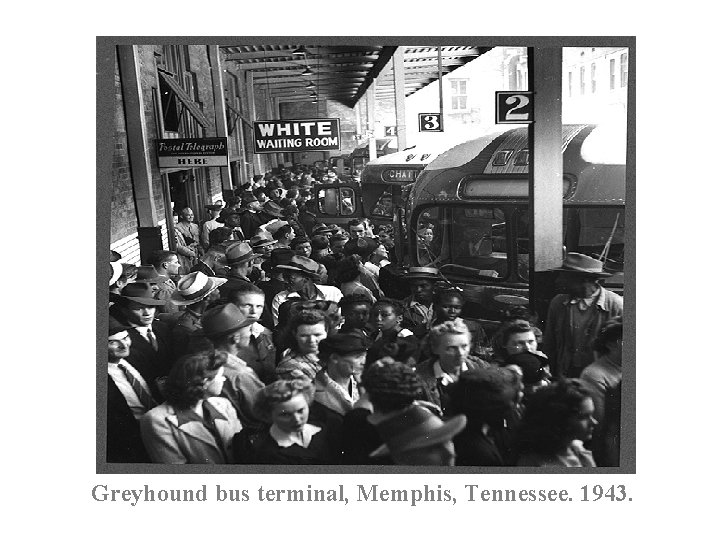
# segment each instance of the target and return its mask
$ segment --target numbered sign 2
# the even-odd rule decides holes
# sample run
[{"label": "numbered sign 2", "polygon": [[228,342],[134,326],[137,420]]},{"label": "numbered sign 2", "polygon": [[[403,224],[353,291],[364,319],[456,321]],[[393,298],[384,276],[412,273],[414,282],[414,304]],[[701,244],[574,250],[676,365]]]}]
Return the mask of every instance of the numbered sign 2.
[{"label": "numbered sign 2", "polygon": [[496,124],[503,124],[533,123],[533,92],[513,91],[496,91]]},{"label": "numbered sign 2", "polygon": [[443,130],[442,115],[438,113],[422,113],[418,115],[419,117],[419,132],[442,132]]}]

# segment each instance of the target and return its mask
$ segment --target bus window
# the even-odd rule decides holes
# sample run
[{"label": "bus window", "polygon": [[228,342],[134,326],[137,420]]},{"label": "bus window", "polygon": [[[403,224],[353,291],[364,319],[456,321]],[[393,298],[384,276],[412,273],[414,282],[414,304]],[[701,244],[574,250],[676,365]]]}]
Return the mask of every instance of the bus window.
[{"label": "bus window", "polygon": [[392,217],[393,213],[392,204],[392,199],[391,188],[389,187],[384,190],[382,194],[377,200],[370,214],[371,216],[380,217]]},{"label": "bus window", "polygon": [[445,207],[431,208],[421,213],[414,231],[417,236],[417,259],[420,264],[437,266],[452,264],[479,270],[487,277],[504,277],[508,274],[507,255],[506,218],[502,208],[487,205],[457,208]]},{"label": "bus window", "polygon": [[610,259],[621,266],[624,260],[624,242],[625,212],[623,208],[613,207],[593,207],[591,208],[566,208],[564,212],[564,242],[568,251],[580,252],[597,258],[601,257]]},{"label": "bus window", "polygon": [[334,188],[329,189],[318,191],[318,204],[319,212],[323,214],[333,215],[333,216],[338,214],[338,190]]},{"label": "bus window", "polygon": [[356,204],[355,197],[355,191],[351,188],[340,188],[340,195],[341,199],[340,212],[341,215],[352,215],[355,211]]}]

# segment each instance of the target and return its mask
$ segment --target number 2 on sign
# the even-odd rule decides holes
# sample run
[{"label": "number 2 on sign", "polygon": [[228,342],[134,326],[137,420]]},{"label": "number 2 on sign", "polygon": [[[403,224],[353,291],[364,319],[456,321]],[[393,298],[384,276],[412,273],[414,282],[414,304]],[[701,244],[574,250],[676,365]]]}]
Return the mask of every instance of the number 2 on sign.
[{"label": "number 2 on sign", "polygon": [[514,111],[525,108],[530,102],[529,98],[525,96],[521,95],[515,95],[508,97],[505,101],[506,105],[511,105],[518,103],[516,106],[508,110],[506,114],[506,120],[516,120],[514,121],[529,120],[529,113],[525,113],[513,112]]}]

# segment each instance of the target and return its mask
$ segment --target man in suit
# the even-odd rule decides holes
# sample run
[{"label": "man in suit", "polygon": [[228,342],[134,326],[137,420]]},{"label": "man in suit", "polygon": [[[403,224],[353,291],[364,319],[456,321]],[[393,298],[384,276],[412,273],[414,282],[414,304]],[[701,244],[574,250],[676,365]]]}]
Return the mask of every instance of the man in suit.
[{"label": "man in suit", "polygon": [[150,393],[147,382],[134,367],[127,362],[131,347],[131,342],[128,332],[130,328],[111,317],[109,323],[107,409],[107,439],[106,458],[108,463],[146,463],[150,461],[142,441],[138,421],[146,412],[156,404]]},{"label": "man in suit", "polygon": [[175,359],[172,350],[169,328],[162,322],[155,320],[156,309],[158,305],[163,305],[165,301],[154,298],[151,285],[146,283],[131,283],[124,287],[120,295],[112,294],[111,299],[115,302],[110,311],[110,315],[129,327],[128,333],[133,345],[127,360],[142,376],[147,383],[153,396],[158,402],[162,401],[156,381],[157,378],[167,375]]}]

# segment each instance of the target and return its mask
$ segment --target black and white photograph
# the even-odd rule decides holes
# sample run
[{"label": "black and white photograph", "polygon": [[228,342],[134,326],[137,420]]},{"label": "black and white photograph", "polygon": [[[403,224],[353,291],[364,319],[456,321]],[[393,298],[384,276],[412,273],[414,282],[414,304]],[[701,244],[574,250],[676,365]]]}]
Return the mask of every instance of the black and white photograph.
[{"label": "black and white photograph", "polygon": [[[107,298],[98,301],[97,472],[444,472],[448,470],[555,473],[567,468],[635,472],[634,236],[634,37],[536,38],[242,37],[98,38],[98,214],[98,292],[109,282]],[[107,373],[101,346],[108,330]]]}]

